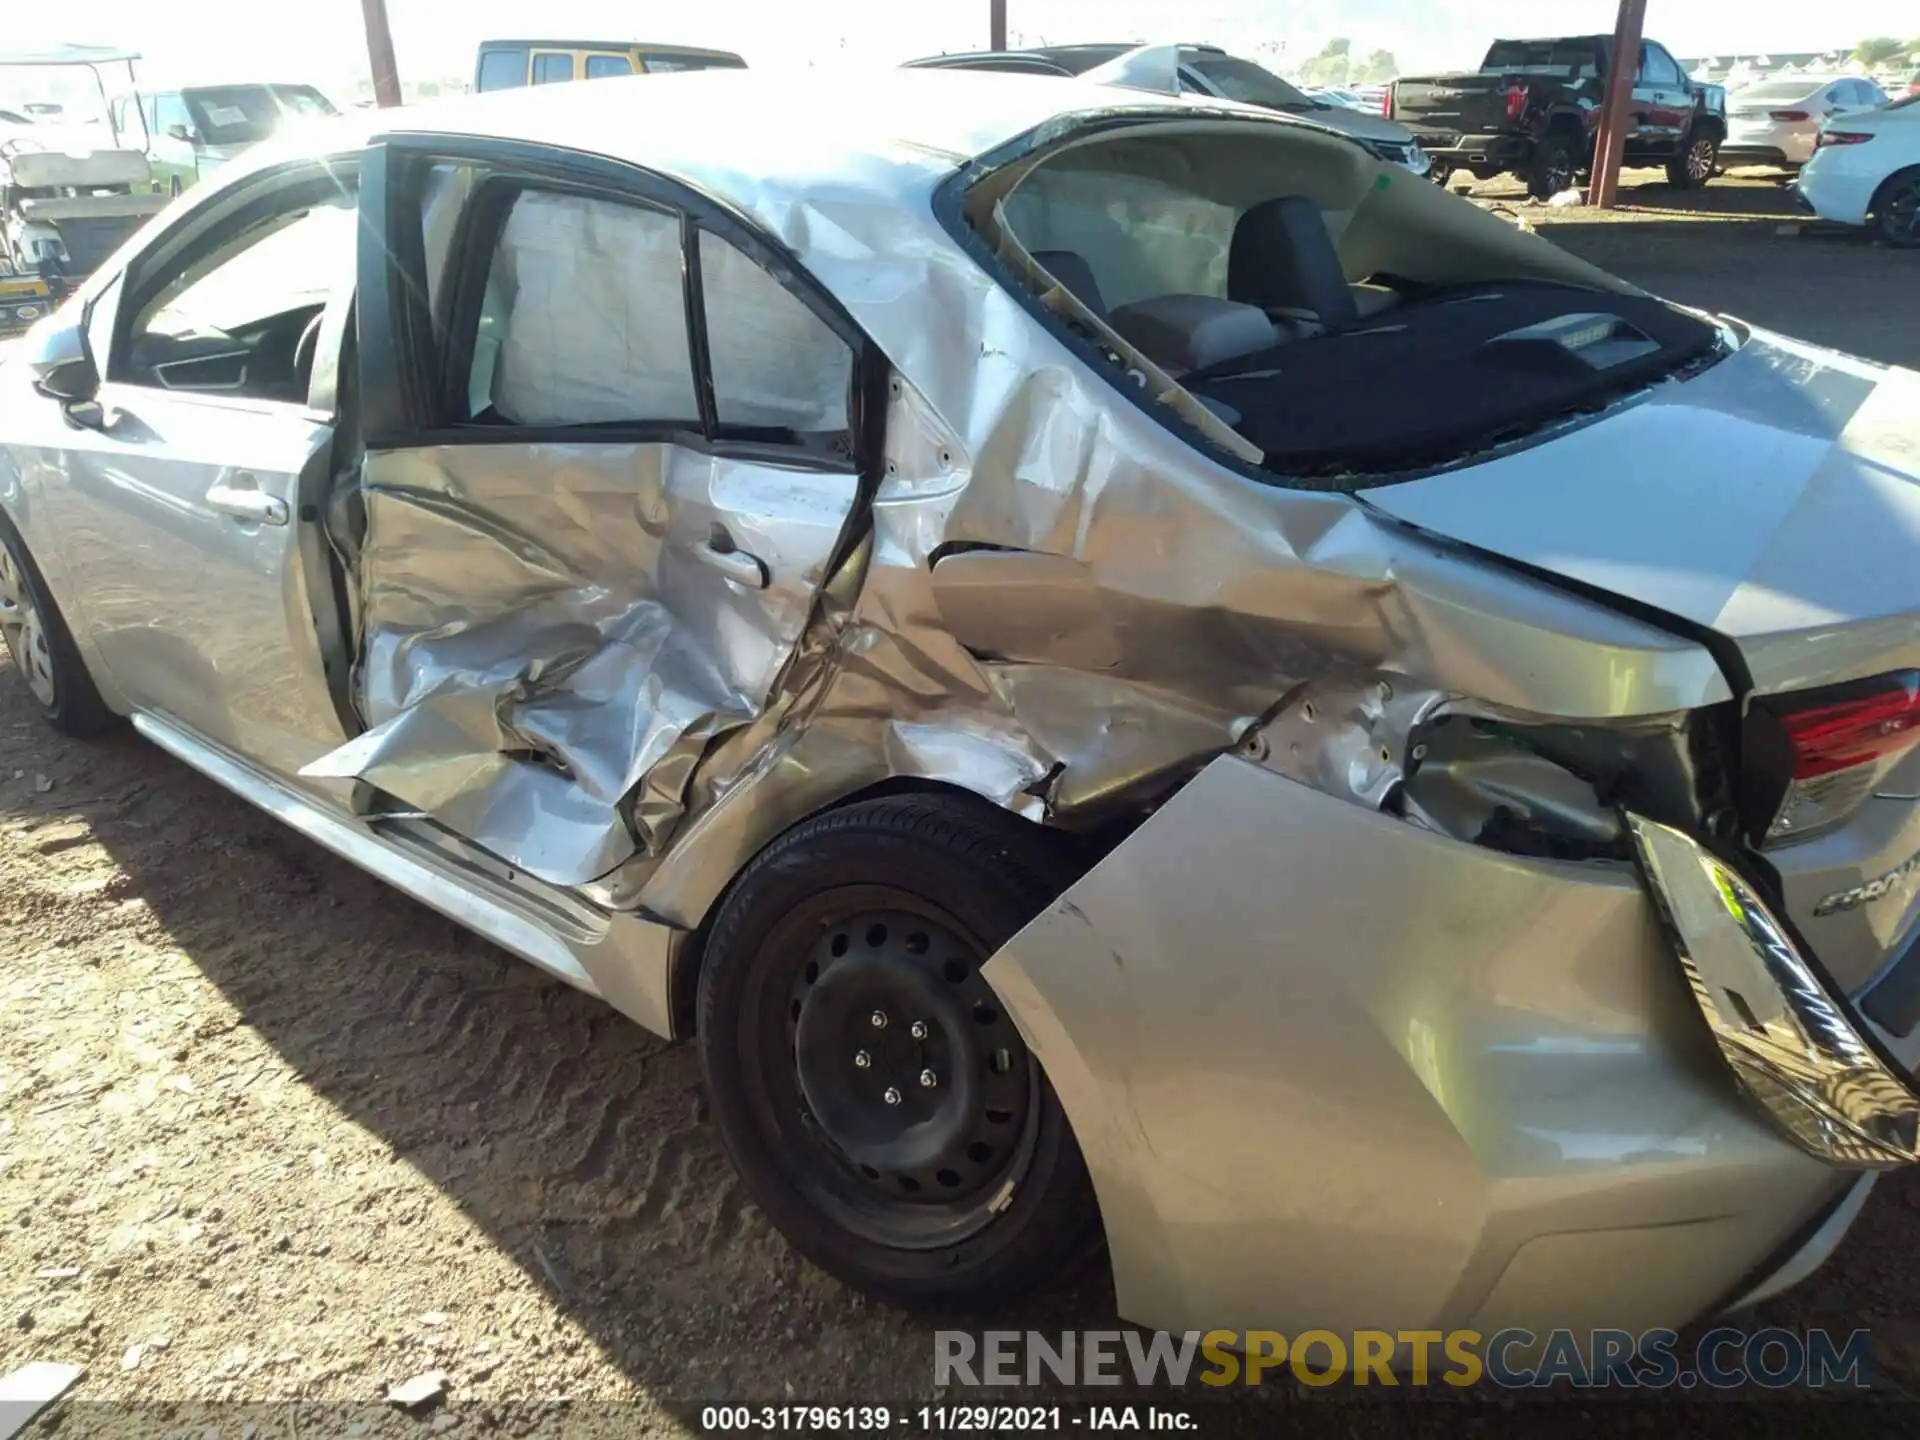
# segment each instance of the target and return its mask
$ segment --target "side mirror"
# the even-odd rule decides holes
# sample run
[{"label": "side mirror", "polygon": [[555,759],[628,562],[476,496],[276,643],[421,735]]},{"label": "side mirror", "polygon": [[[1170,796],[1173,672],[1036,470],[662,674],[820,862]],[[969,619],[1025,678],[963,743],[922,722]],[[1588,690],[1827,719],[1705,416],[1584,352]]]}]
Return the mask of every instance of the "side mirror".
[{"label": "side mirror", "polygon": [[23,357],[38,392],[60,402],[69,422],[98,429],[101,422],[101,410],[95,399],[101,380],[87,349],[80,317],[64,309],[36,324],[20,343],[25,353]]},{"label": "side mirror", "polygon": [[197,144],[197,138],[194,132],[187,124],[176,122],[167,127],[166,134],[171,138],[184,143]]},{"label": "side mirror", "polygon": [[39,374],[35,383],[40,392],[68,404],[85,404],[93,401],[98,391],[100,382],[92,360],[83,355],[57,364]]}]

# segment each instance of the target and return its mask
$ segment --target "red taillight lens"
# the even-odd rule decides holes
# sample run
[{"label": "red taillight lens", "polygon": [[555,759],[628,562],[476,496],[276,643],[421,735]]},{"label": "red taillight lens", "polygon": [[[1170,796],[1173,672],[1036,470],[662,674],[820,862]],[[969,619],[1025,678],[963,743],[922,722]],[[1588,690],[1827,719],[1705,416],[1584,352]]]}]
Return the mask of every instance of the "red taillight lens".
[{"label": "red taillight lens", "polygon": [[1775,121],[1786,122],[1805,122],[1811,118],[1810,113],[1803,110],[1783,110],[1769,112],[1770,118]]},{"label": "red taillight lens", "polygon": [[1525,85],[1515,85],[1506,92],[1506,112],[1508,121],[1517,121],[1523,117],[1529,100],[1529,88]]},{"label": "red taillight lens", "polygon": [[1920,737],[1920,692],[1909,682],[1872,695],[1793,712],[1779,717],[1796,753],[1795,779],[1808,779],[1878,761],[1911,748]]},{"label": "red taillight lens", "polygon": [[1384,118],[1392,119],[1394,111],[1394,84],[1388,84],[1383,91],[1381,105],[1381,112]]},{"label": "red taillight lens", "polygon": [[1907,671],[1817,691],[1767,699],[1759,704],[1772,715],[1791,748],[1793,768],[1781,802],[1767,833],[1770,841],[1798,839],[1849,820],[1878,783],[1920,743],[1920,672]]},{"label": "red taillight lens", "polygon": [[1874,136],[1868,133],[1832,131],[1823,131],[1818,137],[1817,148],[1826,148],[1836,146],[1864,144],[1872,140]]}]

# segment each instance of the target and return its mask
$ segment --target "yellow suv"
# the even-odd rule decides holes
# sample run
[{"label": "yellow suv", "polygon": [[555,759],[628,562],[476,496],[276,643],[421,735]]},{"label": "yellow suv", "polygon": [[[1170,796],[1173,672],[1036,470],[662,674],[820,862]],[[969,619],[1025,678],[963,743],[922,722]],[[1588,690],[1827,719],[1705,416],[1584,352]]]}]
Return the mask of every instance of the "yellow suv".
[{"label": "yellow suv", "polygon": [[496,40],[480,44],[474,84],[475,91],[483,92],[524,86],[631,75],[705,69],[746,68],[742,56],[726,51],[633,42],[563,40]]}]

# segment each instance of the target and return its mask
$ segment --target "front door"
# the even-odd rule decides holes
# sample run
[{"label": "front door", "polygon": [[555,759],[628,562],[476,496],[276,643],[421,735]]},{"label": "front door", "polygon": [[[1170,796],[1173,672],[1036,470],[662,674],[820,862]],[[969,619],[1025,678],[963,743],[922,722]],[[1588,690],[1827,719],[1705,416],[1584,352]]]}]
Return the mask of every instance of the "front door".
[{"label": "front door", "polygon": [[1643,44],[1633,96],[1634,127],[1629,140],[1630,149],[1641,159],[1663,161],[1674,153],[1691,114],[1691,93],[1684,73],[1662,47],[1651,43]]},{"label": "front door", "polygon": [[49,488],[68,573],[101,659],[129,701],[287,775],[344,737],[323,676],[302,557],[331,451],[333,417],[309,405],[326,316],[348,302],[355,218],[353,195],[318,169],[263,179],[161,236],[98,301],[89,333],[105,372],[100,426],[70,431],[63,482]]},{"label": "front door", "polygon": [[[862,500],[851,400],[860,341],[850,322],[743,225],[664,181],[610,162],[519,147],[496,162],[486,142],[418,142],[382,146],[371,163],[408,179],[380,182],[383,196],[407,196],[362,247],[362,390],[369,400],[358,579],[362,637],[357,702],[370,728],[308,773],[358,780],[552,884],[582,884],[669,841],[689,774],[708,745],[757,717],[771,700]],[[447,246],[422,244],[422,201],[455,192],[467,195]],[[447,186],[447,168],[472,168],[475,184]],[[375,343],[374,325],[402,343]]]}]

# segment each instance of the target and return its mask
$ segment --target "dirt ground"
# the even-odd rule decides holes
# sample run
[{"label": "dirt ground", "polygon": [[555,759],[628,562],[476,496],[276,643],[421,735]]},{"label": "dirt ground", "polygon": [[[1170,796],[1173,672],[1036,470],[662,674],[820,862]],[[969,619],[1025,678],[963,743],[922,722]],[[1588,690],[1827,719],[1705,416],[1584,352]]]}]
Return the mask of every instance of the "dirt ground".
[{"label": "dirt ground", "polygon": [[[88,1373],[42,1433],[177,1433],[197,1417],[238,1432],[233,1409],[155,1409],[186,1402],[252,1403],[253,1434],[526,1432],[546,1425],[650,1436],[699,1432],[701,1404],[717,1400],[908,1401],[931,1397],[932,1327],[865,1302],[797,1260],[742,1195],[707,1119],[693,1050],[664,1044],[323,853],[127,733],[89,745],[61,739],[40,722],[18,677],[0,670],[0,1376],[31,1360],[78,1362]],[[1920,258],[1806,233],[1781,235],[1777,187],[1726,183],[1668,209],[1651,189],[1618,219],[1553,211],[1551,237],[1656,289],[1884,359],[1920,364]],[[1788,1326],[1870,1327],[1881,1377],[1920,1387],[1920,1175],[1885,1180],[1835,1265],[1762,1316]],[[1112,1297],[1099,1277],[994,1322],[997,1329],[1113,1325]],[[1436,1403],[1399,1417],[1369,1407],[1313,1410],[1349,1433],[1454,1430],[1459,1407]],[[435,1370],[445,1375],[446,1401],[411,1417],[383,1404],[386,1387]],[[1219,1423],[1265,1432],[1291,1396],[1275,1392],[1210,1411]]]}]

